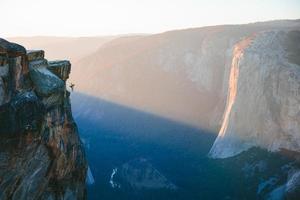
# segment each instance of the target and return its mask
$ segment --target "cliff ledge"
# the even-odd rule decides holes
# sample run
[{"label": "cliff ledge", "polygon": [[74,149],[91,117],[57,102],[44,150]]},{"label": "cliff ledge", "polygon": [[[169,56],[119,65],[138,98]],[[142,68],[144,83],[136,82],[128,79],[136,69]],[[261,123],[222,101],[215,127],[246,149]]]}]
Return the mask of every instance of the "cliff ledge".
[{"label": "cliff ledge", "polygon": [[71,65],[69,61],[56,61],[48,62],[44,57],[44,51],[40,50],[28,51],[20,45],[9,42],[0,38],[0,199],[86,199],[85,179],[87,166],[84,150],[79,137],[77,127],[72,116],[71,107],[69,98],[70,94],[66,89],[66,81],[70,73]]}]

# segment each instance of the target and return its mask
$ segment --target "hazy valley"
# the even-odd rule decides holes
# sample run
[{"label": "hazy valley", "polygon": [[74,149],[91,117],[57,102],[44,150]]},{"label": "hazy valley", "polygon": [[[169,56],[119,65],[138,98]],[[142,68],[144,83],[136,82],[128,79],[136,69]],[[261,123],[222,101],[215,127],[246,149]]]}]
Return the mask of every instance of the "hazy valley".
[{"label": "hazy valley", "polygon": [[255,199],[295,199],[299,198],[300,178],[299,164],[300,140],[300,20],[279,20],[240,25],[222,25],[171,31],[157,34],[75,38],[51,37],[34,37],[10,38],[8,39],[33,49],[46,49],[46,57],[53,59],[70,59],[73,68],[67,85],[74,84],[74,92],[70,89],[73,114],[78,125],[91,171],[88,189],[89,199]]}]

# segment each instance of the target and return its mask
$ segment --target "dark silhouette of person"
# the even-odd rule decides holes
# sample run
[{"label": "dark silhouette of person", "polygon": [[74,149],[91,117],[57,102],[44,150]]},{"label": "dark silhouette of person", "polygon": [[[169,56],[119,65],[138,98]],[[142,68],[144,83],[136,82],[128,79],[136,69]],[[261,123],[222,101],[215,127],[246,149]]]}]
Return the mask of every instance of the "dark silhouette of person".
[{"label": "dark silhouette of person", "polygon": [[71,83],[70,82],[70,87],[73,92],[74,88],[75,84]]}]

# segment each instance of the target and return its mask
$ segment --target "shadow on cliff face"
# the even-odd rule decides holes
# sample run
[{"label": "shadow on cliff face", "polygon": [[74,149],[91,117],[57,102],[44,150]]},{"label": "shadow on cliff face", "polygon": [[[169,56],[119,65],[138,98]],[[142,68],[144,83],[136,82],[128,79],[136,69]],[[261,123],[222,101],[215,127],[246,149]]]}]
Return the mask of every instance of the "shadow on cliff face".
[{"label": "shadow on cliff face", "polygon": [[[78,124],[82,139],[85,146],[90,167],[96,182],[88,187],[88,199],[165,199],[183,199],[255,199],[265,198],[287,181],[288,170],[294,166],[284,157],[258,149],[253,149],[230,159],[220,160],[209,159],[207,155],[215,139],[216,134],[202,130],[177,122],[100,99],[79,93],[72,93],[71,98],[74,117]],[[152,167],[148,171],[152,172],[159,171],[161,175],[167,179],[168,184],[174,184],[176,189],[168,189],[164,188],[156,189],[142,189],[132,188],[121,185],[121,188],[112,187],[111,177],[116,173],[115,169],[134,171],[140,169],[145,162]],[[140,174],[139,181],[144,183],[150,180],[143,180],[144,174]],[[134,185],[139,185],[138,181]]]}]

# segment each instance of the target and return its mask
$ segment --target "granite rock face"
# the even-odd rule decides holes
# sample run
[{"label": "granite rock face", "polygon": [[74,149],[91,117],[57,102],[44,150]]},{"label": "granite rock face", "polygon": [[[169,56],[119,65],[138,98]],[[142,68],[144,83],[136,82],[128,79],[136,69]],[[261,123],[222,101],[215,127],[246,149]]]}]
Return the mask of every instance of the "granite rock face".
[{"label": "granite rock face", "polygon": [[51,71],[63,80],[65,81],[66,80],[70,77],[69,76],[71,68],[71,63],[69,61],[65,60],[59,60],[57,61],[51,61],[47,63],[49,64],[48,69]]},{"label": "granite rock face", "polygon": [[50,96],[51,94],[64,91],[64,82],[58,77],[47,69],[47,61],[36,61],[30,62],[29,66],[30,68],[30,76],[36,88],[35,88],[37,92],[40,96]]},{"label": "granite rock face", "polygon": [[300,50],[300,31],[296,30],[291,30],[287,31],[281,30],[277,30],[258,33],[241,41],[235,45],[230,73],[227,103],[222,126],[218,136],[210,152],[210,156],[216,158],[226,158],[237,154],[254,146],[262,147],[271,151],[280,151],[284,149],[300,152],[300,70],[299,64]]},{"label": "granite rock face", "polygon": [[71,107],[69,98],[70,94],[66,89],[66,81],[70,72],[71,64],[67,61],[56,61],[55,71],[54,72],[44,57],[44,51],[40,50],[28,51],[22,46],[0,39],[0,158],[0,199],[86,199],[85,177],[86,177],[87,164],[83,147],[79,137],[77,127],[72,116]]}]

